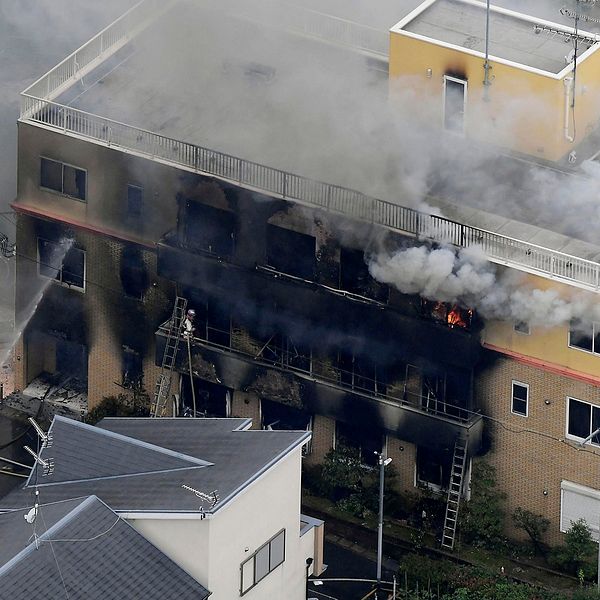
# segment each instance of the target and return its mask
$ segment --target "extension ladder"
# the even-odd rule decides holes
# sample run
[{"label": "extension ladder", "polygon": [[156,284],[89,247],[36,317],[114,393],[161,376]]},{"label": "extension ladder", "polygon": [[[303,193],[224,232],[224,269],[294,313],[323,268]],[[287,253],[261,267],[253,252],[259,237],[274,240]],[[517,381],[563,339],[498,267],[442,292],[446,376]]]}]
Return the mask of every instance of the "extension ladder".
[{"label": "extension ladder", "polygon": [[183,319],[184,319],[187,306],[187,299],[177,296],[174,305],[172,316],[169,322],[169,327],[162,360],[160,373],[155,386],[154,401],[151,410],[151,416],[156,417],[163,417],[166,411],[171,385],[172,377],[172,373],[175,363],[182,332]]},{"label": "extension ladder", "polygon": [[465,469],[467,456],[467,440],[459,436],[455,443],[448,492],[447,501],[441,545],[442,548],[453,550],[455,541],[459,509]]}]

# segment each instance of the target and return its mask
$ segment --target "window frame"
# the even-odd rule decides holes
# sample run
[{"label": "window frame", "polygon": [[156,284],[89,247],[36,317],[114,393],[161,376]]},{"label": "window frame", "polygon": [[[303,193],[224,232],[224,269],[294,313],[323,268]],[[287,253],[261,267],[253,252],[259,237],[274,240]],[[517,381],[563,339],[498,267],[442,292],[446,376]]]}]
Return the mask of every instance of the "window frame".
[{"label": "window frame", "polygon": [[[282,528],[266,542],[256,549],[254,553],[246,559],[240,565],[240,596],[243,596],[255,587],[271,573],[284,563],[286,559],[286,529]],[[263,576],[257,579],[256,572],[256,557],[266,548],[268,548],[268,570]],[[283,555],[281,561],[272,566],[271,563],[271,544],[281,536],[283,533]],[[251,573],[252,573],[252,584],[245,588],[244,585],[244,578],[245,566],[251,561],[253,561]]]},{"label": "window frame", "polygon": [[37,273],[38,277],[49,280],[63,287],[83,293],[86,293],[87,261],[87,252],[81,248],[73,247],[69,249],[63,258],[63,262],[67,253],[71,250],[76,250],[82,253],[83,257],[83,272],[82,277],[83,283],[83,287],[68,283],[63,280],[63,272],[64,264],[62,264],[58,270],[58,277],[50,277],[41,273],[40,268],[41,264],[40,247],[40,241],[46,242],[55,246],[59,246],[59,243],[41,236],[36,236],[36,257]]},{"label": "window frame", "polygon": [[[127,217],[130,219],[141,219],[143,210],[144,200],[144,187],[141,185],[133,183],[127,183],[126,196],[127,205],[126,210]],[[131,211],[130,190],[133,189],[138,190],[140,194],[139,213],[135,214]]]},{"label": "window frame", "polygon": [[513,331],[521,335],[531,335],[531,328],[528,322],[524,321],[513,321]]},{"label": "window frame", "polygon": [[[577,436],[577,435],[569,433],[569,421],[571,400],[584,404],[590,407],[589,416],[589,435],[594,431],[593,426],[593,413],[594,409],[600,411],[600,405],[594,404],[590,402],[576,398],[571,396],[567,396],[566,409],[565,432],[565,437],[568,439],[580,442],[587,438]],[[593,446],[600,447],[600,441],[596,442],[595,443],[592,438],[588,443]]]},{"label": "window frame", "polygon": [[[88,194],[88,170],[73,164],[42,155],[40,155],[40,169],[39,186],[42,190],[59,195],[87,204]],[[85,175],[84,197],[80,198],[67,193],[64,191],[65,187],[64,182],[64,170],[66,166],[83,172]],[[47,187],[42,184],[42,160],[53,162],[61,165],[61,190],[55,190],[57,189]]]},{"label": "window frame", "polygon": [[[442,111],[442,127],[444,131],[453,134],[463,137],[466,135],[466,116],[468,92],[468,80],[454,76],[445,74],[443,76],[443,88]],[[447,86],[447,81],[463,85],[463,95],[462,128],[458,130],[451,129],[446,126],[446,108]]]},{"label": "window frame", "polygon": [[600,355],[600,349],[596,352],[595,346],[596,330],[600,336],[600,322],[596,321],[592,321],[591,326],[591,331],[592,349],[590,350],[576,346],[571,343],[572,332],[572,328],[569,323],[568,338],[568,347],[580,351],[585,352],[589,354],[596,355]]},{"label": "window frame", "polygon": [[[529,384],[527,384],[517,380],[512,380],[511,385],[511,414],[525,418],[529,417],[529,403],[530,389]],[[515,401],[515,395],[514,393],[515,389],[515,385],[522,387],[526,389],[526,397],[525,402],[526,406],[524,414],[520,412],[515,411],[514,403]],[[519,397],[517,400],[522,401]]]}]

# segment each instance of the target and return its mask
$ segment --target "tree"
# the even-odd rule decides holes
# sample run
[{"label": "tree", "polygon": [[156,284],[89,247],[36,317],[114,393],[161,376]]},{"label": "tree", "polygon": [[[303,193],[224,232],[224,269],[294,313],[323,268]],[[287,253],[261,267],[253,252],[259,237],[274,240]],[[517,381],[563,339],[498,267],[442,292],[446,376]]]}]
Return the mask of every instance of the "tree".
[{"label": "tree", "polygon": [[502,505],[505,495],[497,489],[495,468],[487,463],[483,462],[476,462],[473,467],[471,486],[471,499],[466,503],[461,520],[461,530],[467,542],[482,546],[493,547],[504,541],[502,534],[505,514]]},{"label": "tree", "polygon": [[150,415],[150,397],[143,391],[134,390],[131,396],[123,394],[104,397],[100,403],[96,406],[86,415],[85,422],[89,424],[95,424],[105,417],[146,417]]},{"label": "tree", "polygon": [[517,507],[512,516],[514,523],[517,528],[525,531],[528,535],[533,545],[535,553],[545,554],[545,549],[543,543],[543,537],[549,526],[550,521],[541,515],[535,514],[530,511]]}]

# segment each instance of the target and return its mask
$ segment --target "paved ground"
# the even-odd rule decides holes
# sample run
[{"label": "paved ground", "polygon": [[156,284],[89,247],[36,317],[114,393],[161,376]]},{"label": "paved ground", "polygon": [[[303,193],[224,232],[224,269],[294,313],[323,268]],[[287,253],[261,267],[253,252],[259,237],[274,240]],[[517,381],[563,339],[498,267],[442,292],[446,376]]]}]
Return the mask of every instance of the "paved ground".
[{"label": "paved ground", "polygon": [[[376,567],[375,536],[373,550],[367,550],[348,540],[335,535],[326,535],[324,550],[325,554],[325,562],[328,566],[327,571],[317,580],[324,581],[322,585],[309,584],[308,598],[313,598],[317,600],[361,600],[371,592],[374,584],[361,582],[327,582],[328,579],[342,578],[363,579],[376,579]],[[384,559],[383,579],[390,581],[398,566],[394,561]]]}]

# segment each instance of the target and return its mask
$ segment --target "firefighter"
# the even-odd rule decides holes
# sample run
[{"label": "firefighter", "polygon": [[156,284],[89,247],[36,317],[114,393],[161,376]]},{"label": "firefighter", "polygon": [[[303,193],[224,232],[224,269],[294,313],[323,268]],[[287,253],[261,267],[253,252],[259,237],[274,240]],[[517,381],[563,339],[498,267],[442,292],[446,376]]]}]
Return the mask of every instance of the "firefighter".
[{"label": "firefighter", "polygon": [[183,337],[188,338],[192,337],[194,330],[195,330],[194,323],[195,316],[196,314],[194,309],[188,309],[186,315],[186,316],[182,324],[182,333]]}]

